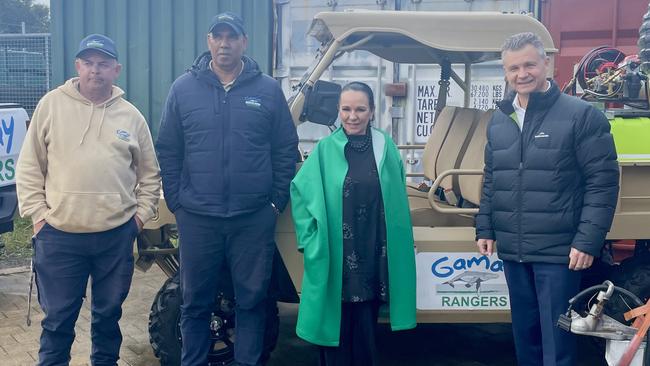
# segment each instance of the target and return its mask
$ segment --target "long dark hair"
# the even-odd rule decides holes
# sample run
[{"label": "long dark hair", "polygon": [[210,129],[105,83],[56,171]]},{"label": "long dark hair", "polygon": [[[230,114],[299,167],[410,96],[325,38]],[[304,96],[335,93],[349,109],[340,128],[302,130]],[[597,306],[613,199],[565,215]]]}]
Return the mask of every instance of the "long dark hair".
[{"label": "long dark hair", "polygon": [[374,100],[374,94],[371,88],[365,83],[357,81],[354,81],[344,85],[341,91],[341,94],[346,91],[356,91],[364,93],[368,99],[369,107],[373,113],[373,117],[372,120],[374,120],[375,105]]}]

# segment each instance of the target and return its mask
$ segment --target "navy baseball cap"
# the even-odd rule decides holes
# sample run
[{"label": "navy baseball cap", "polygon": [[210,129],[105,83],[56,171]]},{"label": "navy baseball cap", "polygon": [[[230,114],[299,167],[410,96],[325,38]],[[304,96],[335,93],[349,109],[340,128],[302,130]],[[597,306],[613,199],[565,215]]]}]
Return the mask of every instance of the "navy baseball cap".
[{"label": "navy baseball cap", "polygon": [[223,24],[227,25],[235,31],[239,35],[245,35],[246,33],[244,27],[243,21],[237,14],[230,12],[223,12],[213,17],[208,33],[212,33],[212,32],[216,26]]},{"label": "navy baseball cap", "polygon": [[118,59],[118,53],[114,41],[108,37],[104,35],[98,34],[91,34],[83,39],[80,43],[78,53],[77,51],[76,57],[79,58],[82,53],[88,50],[95,50],[101,52],[114,59]]}]

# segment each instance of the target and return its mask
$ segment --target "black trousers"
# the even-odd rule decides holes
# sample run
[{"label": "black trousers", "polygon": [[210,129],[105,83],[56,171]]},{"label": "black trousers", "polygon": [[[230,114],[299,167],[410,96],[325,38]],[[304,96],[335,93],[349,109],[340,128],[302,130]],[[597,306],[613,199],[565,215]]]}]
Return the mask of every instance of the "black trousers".
[{"label": "black trousers", "polygon": [[350,303],[346,302],[342,303],[340,341],[338,347],[320,347],[320,366],[373,366],[378,364],[377,352],[375,339],[378,315],[378,311],[380,303],[376,301],[366,301],[368,302]]},{"label": "black trousers", "polygon": [[243,365],[260,365],[263,348],[266,322],[266,304],[275,247],[274,237],[276,213],[269,204],[254,212],[230,218],[217,218],[193,214],[182,209],[175,211],[180,237],[180,276],[183,301],[181,308],[182,358],[181,364],[189,366],[207,365],[210,346],[210,319],[216,295],[219,278],[229,271],[231,275],[236,299],[235,347],[235,361]]}]

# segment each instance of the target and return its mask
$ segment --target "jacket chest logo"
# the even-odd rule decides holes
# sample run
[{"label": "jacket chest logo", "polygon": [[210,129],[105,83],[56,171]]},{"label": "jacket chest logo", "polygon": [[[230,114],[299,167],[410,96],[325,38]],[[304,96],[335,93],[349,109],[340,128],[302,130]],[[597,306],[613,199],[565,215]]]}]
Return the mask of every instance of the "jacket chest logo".
[{"label": "jacket chest logo", "polygon": [[249,108],[258,110],[262,108],[262,106],[261,99],[257,97],[244,97],[244,101],[245,105]]},{"label": "jacket chest logo", "polygon": [[119,128],[116,132],[116,134],[117,138],[126,142],[129,142],[130,140],[130,133],[124,130],[120,129]]},{"label": "jacket chest logo", "polygon": [[534,137],[535,139],[542,138],[546,138],[550,137],[549,135],[544,132],[541,132],[537,133]]}]

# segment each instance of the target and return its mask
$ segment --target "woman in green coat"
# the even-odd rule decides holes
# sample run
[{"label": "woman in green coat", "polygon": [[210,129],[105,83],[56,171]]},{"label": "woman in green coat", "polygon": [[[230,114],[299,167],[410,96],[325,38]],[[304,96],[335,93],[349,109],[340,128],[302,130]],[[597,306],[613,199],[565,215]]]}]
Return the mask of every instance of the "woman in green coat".
[{"label": "woman in green coat", "polygon": [[342,89],[339,104],[339,115],[342,126],[329,136],[321,140],[306,160],[291,184],[291,203],[299,250],[304,254],[304,273],[297,327],[298,336],[321,347],[321,365],[376,365],[375,332],[379,307],[385,303],[389,305],[390,324],[393,330],[411,329],[416,326],[415,294],[416,282],[413,238],[402,161],[395,144],[385,133],[370,126],[375,110],[373,92],[367,84],[353,81]]}]

